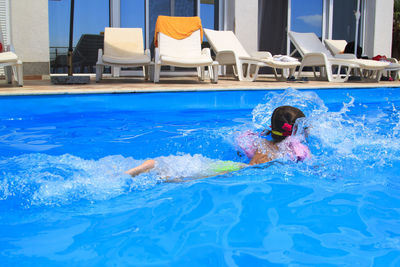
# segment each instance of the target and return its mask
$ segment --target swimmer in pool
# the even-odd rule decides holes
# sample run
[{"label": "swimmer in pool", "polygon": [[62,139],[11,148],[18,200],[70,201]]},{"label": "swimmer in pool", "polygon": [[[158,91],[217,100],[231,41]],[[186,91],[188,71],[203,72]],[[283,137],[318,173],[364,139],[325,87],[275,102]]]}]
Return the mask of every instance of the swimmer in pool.
[{"label": "swimmer in pool", "polygon": [[295,133],[295,124],[296,120],[305,116],[303,112],[299,109],[291,106],[281,106],[275,109],[271,117],[271,130],[266,131],[265,135],[271,135],[272,141],[264,139],[259,143],[259,145],[251,159],[249,165],[255,165],[268,162],[280,157],[284,154],[287,154],[294,161],[302,161],[310,157],[310,152],[307,146],[303,145],[298,139],[293,137],[292,134]]},{"label": "swimmer in pool", "polygon": [[[246,167],[265,163],[281,157],[285,154],[288,154],[293,161],[302,161],[305,159],[310,157],[310,152],[307,146],[304,145],[299,141],[291,136],[295,131],[294,126],[297,119],[305,116],[303,112],[297,108],[290,106],[281,106],[275,109],[271,117],[271,130],[265,131],[265,135],[271,135],[272,139],[271,141],[262,138],[261,137],[257,143],[257,147],[251,153],[251,161],[247,164],[230,161],[218,161],[210,163],[209,170],[215,175],[216,175],[239,170]],[[144,163],[125,172],[126,173],[135,176],[154,169],[157,164],[157,160],[152,159],[144,161]]]}]

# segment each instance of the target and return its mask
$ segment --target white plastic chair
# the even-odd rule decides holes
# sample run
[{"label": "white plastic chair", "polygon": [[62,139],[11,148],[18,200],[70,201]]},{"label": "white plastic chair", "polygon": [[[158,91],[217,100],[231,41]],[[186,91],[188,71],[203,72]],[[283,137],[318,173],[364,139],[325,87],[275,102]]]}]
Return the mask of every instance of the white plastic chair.
[{"label": "white plastic chair", "polygon": [[296,67],[300,66],[300,62],[296,61],[288,62],[274,60],[273,56],[269,52],[261,51],[249,54],[245,49],[232,31],[219,31],[207,29],[203,30],[213,50],[216,54],[216,60],[221,65],[232,65],[233,67],[235,76],[237,76],[240,81],[255,81],[258,75],[258,71],[260,67],[269,67],[273,68],[275,77],[277,80],[281,78],[278,77],[277,69],[282,69],[282,77],[285,75],[283,70],[288,69],[290,77],[295,72]]},{"label": "white plastic chair", "polygon": [[13,79],[17,82],[18,86],[23,86],[23,66],[22,62],[15,53],[12,44],[5,44],[4,42],[3,35],[0,28],[0,42],[3,46],[3,52],[0,53],[0,67],[4,67],[4,70],[7,83],[12,83]]},{"label": "white plastic chair", "polygon": [[[370,80],[379,81],[382,74],[382,72],[389,63],[363,59],[358,59],[352,54],[340,54],[333,56],[314,33],[308,33],[288,32],[290,39],[302,57],[302,62],[298,74],[299,78],[304,67],[309,66],[313,68],[314,76],[317,78],[324,78],[331,82],[344,82],[348,80],[352,68],[356,69],[360,69],[360,76],[366,80]],[[315,67],[320,67],[320,75],[318,76],[315,70]],[[342,68],[345,69],[345,74],[341,72]]]},{"label": "white plastic chair", "polygon": [[[338,55],[344,52],[345,49],[347,45],[347,41],[345,40],[333,40],[328,39],[324,40],[325,45],[330,51],[334,56]],[[394,76],[394,80],[398,80],[400,69],[400,64],[398,64],[398,60],[395,58],[387,58],[387,60],[391,63],[387,66],[385,66],[385,70],[387,73],[387,75]]]},{"label": "white plastic chair", "polygon": [[213,61],[209,48],[205,48],[201,49],[201,35],[200,30],[195,30],[189,37],[182,39],[175,39],[160,32],[158,32],[157,37],[158,47],[155,48],[154,77],[154,82],[159,82],[160,76],[161,66],[165,65],[188,68],[197,68],[199,80],[203,81],[205,78],[205,67],[208,67],[208,71],[210,78],[213,83],[217,83],[218,79],[217,66],[218,63]]},{"label": "white plastic chair", "polygon": [[125,67],[143,67],[144,76],[146,80],[149,78],[149,66],[151,63],[151,57],[149,49],[144,50],[142,28],[105,28],[104,37],[104,54],[102,49],[98,49],[98,60],[96,64],[96,82],[100,81],[102,78],[104,66]]}]

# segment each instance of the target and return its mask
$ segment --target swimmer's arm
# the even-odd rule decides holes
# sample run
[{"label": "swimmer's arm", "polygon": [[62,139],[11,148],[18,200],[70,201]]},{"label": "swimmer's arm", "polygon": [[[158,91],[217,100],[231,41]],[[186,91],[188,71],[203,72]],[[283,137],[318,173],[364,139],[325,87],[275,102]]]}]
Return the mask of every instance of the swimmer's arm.
[{"label": "swimmer's arm", "polygon": [[140,165],[129,170],[125,172],[133,177],[145,172],[146,172],[154,168],[155,164],[155,161],[153,160],[146,160],[145,162]]}]

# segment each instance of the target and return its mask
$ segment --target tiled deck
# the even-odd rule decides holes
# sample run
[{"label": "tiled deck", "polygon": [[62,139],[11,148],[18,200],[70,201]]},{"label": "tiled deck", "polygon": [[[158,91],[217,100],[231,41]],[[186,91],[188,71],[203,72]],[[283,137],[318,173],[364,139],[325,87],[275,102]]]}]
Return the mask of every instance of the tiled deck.
[{"label": "tiled deck", "polygon": [[355,82],[337,83],[332,83],[325,81],[315,81],[311,80],[305,83],[293,82],[279,82],[270,77],[260,77],[254,82],[240,82],[231,77],[220,77],[218,84],[212,84],[207,80],[204,82],[199,82],[196,77],[161,77],[160,83],[155,84],[149,81],[145,81],[141,78],[117,79],[106,78],[97,84],[92,77],[90,84],[82,85],[54,85],[48,80],[24,80],[24,87],[18,87],[6,84],[4,80],[0,82],[0,95],[29,95],[52,94],[81,94],[104,93],[129,93],[152,92],[192,91],[227,90],[237,90],[250,89],[248,90],[282,89],[290,87],[298,89],[317,89],[340,88],[359,88],[382,87],[400,87],[400,81],[382,81],[378,83]]}]

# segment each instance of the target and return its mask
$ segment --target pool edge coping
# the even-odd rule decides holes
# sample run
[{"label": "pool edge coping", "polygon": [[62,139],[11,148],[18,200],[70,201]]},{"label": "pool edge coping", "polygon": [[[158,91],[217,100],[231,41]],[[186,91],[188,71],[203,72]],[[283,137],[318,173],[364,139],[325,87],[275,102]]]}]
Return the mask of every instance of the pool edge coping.
[{"label": "pool edge coping", "polygon": [[355,85],[353,84],[348,86],[342,85],[312,86],[298,86],[294,85],[270,87],[259,87],[261,86],[253,87],[249,86],[237,87],[213,88],[202,88],[198,87],[190,88],[151,88],[111,89],[81,89],[77,90],[73,89],[67,90],[62,90],[58,91],[56,90],[28,91],[32,89],[25,89],[21,92],[11,91],[13,92],[0,92],[0,97],[7,96],[20,96],[61,95],[104,94],[124,94],[147,93],[166,93],[189,92],[201,92],[224,91],[255,91],[284,90],[288,88],[293,88],[297,90],[321,90],[338,89],[336,90],[345,89],[360,89],[383,88],[400,88],[400,84],[365,84]]}]

